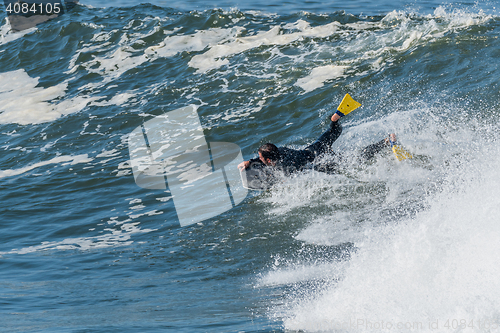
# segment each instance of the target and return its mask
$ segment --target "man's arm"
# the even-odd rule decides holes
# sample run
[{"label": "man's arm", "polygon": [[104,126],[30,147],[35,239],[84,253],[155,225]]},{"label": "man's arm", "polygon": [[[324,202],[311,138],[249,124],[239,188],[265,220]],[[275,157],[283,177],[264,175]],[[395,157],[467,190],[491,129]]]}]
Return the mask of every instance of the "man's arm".
[{"label": "man's arm", "polygon": [[243,162],[238,165],[238,169],[241,171],[245,169],[247,169],[254,163],[258,163],[263,165],[262,161],[258,158],[254,158]]},{"label": "man's arm", "polygon": [[341,117],[337,112],[333,114],[331,118],[332,123],[333,122],[337,122]]},{"label": "man's arm", "polygon": [[[340,135],[342,131],[341,124],[337,121],[340,119],[340,115],[336,112],[331,118],[332,123],[330,125],[330,129],[326,132],[313,144],[304,149],[306,149],[318,155],[319,155],[329,149],[331,145]],[[264,165],[259,158],[256,158],[243,162],[238,165],[238,169],[241,171],[250,167],[254,163],[258,163]]]},{"label": "man's arm", "polygon": [[249,168],[249,167],[251,163],[250,159],[249,161],[244,161],[239,164],[238,164],[237,168],[241,171],[245,169]]},{"label": "man's arm", "polygon": [[320,136],[316,142],[305,148],[305,150],[311,151],[317,156],[322,154],[329,150],[331,146],[338,138],[342,132],[342,128],[339,121],[340,117],[336,112],[331,118],[330,128]]}]

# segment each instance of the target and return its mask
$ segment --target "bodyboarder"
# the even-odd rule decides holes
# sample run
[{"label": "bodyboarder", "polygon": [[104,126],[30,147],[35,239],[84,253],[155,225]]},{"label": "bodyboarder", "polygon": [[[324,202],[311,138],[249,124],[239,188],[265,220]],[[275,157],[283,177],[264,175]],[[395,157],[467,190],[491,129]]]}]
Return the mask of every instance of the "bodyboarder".
[{"label": "bodyboarder", "polygon": [[[342,132],[342,127],[339,121],[342,117],[361,105],[355,101],[347,94],[337,110],[331,117],[331,122],[328,130],[323,133],[315,142],[303,149],[299,150],[283,147],[278,147],[271,143],[267,143],[261,146],[258,151],[259,157],[243,162],[238,165],[240,171],[252,169],[269,169],[280,170],[287,176],[303,170],[313,162],[312,168],[316,171],[331,173],[338,173],[341,154],[335,152],[331,149],[331,145],[336,141]],[[396,139],[395,134],[390,134],[388,137],[363,149],[360,156],[361,161],[367,161],[371,159],[379,152],[388,147],[392,147],[396,145]],[[318,159],[327,154],[329,158],[328,163],[313,163]]]}]

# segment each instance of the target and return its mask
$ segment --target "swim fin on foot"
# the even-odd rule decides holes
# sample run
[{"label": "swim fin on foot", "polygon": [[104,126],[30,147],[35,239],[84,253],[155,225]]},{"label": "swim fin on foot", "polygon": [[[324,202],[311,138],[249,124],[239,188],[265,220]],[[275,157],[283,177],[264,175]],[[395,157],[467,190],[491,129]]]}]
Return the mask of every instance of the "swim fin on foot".
[{"label": "swim fin on foot", "polygon": [[348,114],[359,107],[361,104],[353,99],[349,94],[346,94],[343,99],[339,105],[337,109],[339,111],[335,112],[341,116],[341,117]]},{"label": "swim fin on foot", "polygon": [[406,160],[404,159],[409,159],[413,158],[412,154],[407,151],[400,145],[396,142],[390,141],[392,151],[398,160],[399,161]]}]

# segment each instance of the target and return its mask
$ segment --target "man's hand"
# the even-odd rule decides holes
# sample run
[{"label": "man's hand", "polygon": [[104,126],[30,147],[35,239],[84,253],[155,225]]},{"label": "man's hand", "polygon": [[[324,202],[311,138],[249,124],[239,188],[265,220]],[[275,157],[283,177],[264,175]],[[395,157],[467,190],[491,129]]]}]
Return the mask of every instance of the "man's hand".
[{"label": "man's hand", "polygon": [[339,114],[335,113],[334,113],[331,118],[331,121],[334,122],[335,122],[341,118]]},{"label": "man's hand", "polygon": [[240,171],[241,171],[248,168],[250,165],[250,161],[245,161],[241,163],[237,166]]}]

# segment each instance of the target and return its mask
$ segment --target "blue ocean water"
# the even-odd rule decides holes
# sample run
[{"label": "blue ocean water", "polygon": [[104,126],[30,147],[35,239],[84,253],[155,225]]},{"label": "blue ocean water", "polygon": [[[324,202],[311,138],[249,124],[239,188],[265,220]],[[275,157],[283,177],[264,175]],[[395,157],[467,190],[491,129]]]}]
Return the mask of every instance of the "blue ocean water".
[{"label": "blue ocean water", "polygon": [[[500,18],[496,1],[382,1],[287,1],[273,2],[214,1],[150,2],[115,1],[107,3],[86,0],[59,18],[19,32],[12,31],[2,8],[0,33],[0,332],[297,332],[450,331],[491,332],[500,326],[499,246],[500,187],[498,131],[499,101]],[[298,148],[314,141],[327,127],[329,118],[346,92],[364,105],[342,120],[344,132],[332,148],[348,156],[339,175],[303,172],[264,192],[251,191],[238,206],[202,222],[181,228],[170,191],[138,187],[134,179],[128,144],[129,133],[152,118],[189,105],[195,105],[207,141],[237,143],[246,159],[252,158],[260,144],[267,142]],[[399,163],[388,149],[368,164],[358,164],[354,158],[362,148],[385,137],[395,131],[401,144],[415,157]]]}]

